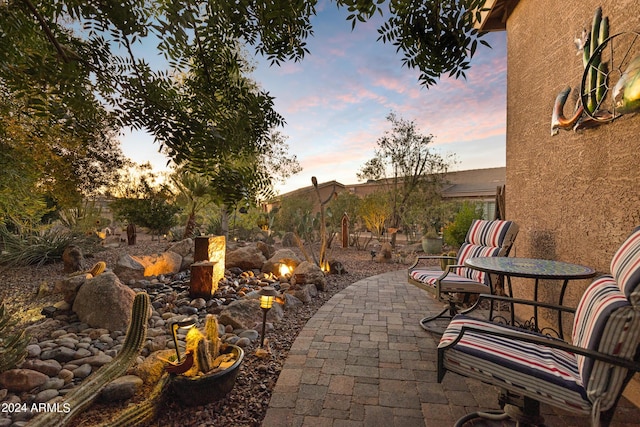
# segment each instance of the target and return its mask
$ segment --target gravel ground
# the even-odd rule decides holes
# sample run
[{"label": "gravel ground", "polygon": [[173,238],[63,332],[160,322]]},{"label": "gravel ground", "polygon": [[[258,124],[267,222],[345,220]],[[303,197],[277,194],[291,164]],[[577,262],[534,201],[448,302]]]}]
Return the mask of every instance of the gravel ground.
[{"label": "gravel ground", "polygon": [[[258,344],[245,349],[245,357],[233,390],[224,398],[214,403],[203,406],[185,408],[174,402],[170,401],[163,405],[158,416],[151,426],[260,426],[268,405],[271,394],[290,348],[302,328],[321,306],[335,294],[361,279],[386,272],[406,268],[413,259],[410,255],[404,260],[396,260],[390,263],[381,263],[373,261],[369,250],[363,251],[352,249],[333,248],[329,257],[342,263],[347,273],[342,275],[327,275],[327,288],[310,303],[295,309],[287,309],[283,320],[274,325],[274,330],[269,333],[271,357],[267,359],[260,359],[253,354]],[[55,282],[63,277],[62,262],[38,267],[27,267],[1,270],[0,297],[20,323],[21,327],[36,324],[44,318],[40,314],[41,309],[62,299],[60,295],[53,294],[49,291]],[[149,236],[139,235],[137,244],[88,254],[87,265],[99,261],[106,261],[108,267],[114,265],[118,257],[125,252],[136,256],[163,252],[171,243],[164,241],[152,241]],[[130,402],[119,405],[94,404],[91,408],[73,421],[75,426],[92,426],[100,424]]]}]

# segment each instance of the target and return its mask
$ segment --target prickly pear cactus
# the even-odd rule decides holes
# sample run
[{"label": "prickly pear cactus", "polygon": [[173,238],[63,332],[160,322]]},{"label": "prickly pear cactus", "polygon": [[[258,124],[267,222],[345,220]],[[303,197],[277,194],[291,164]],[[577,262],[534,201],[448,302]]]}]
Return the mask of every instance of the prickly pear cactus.
[{"label": "prickly pear cactus", "polygon": [[132,309],[132,318],[121,350],[118,354],[110,363],[105,365],[82,382],[82,384],[70,392],[63,398],[57,401],[69,408],[69,412],[44,412],[33,418],[27,425],[31,427],[37,427],[66,426],[79,413],[92,403],[97,397],[104,386],[124,374],[136,357],[145,341],[148,317],[150,312],[150,301],[147,293],[138,293],[135,297]]}]

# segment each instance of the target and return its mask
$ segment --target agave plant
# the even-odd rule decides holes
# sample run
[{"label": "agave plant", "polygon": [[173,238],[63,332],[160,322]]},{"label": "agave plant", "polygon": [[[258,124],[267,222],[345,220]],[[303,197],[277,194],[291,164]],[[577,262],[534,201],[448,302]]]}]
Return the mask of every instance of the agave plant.
[{"label": "agave plant", "polygon": [[23,361],[26,356],[27,352],[26,348],[29,340],[23,329],[12,334],[11,329],[17,323],[12,320],[10,314],[6,309],[4,303],[0,307],[0,372],[11,369]]}]

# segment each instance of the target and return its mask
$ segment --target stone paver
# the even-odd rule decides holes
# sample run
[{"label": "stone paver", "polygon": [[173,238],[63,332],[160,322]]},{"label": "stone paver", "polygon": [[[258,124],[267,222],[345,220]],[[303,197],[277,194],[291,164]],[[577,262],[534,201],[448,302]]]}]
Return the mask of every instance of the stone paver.
[{"label": "stone paver", "polygon": [[[430,427],[451,426],[464,414],[478,410],[497,409],[497,389],[452,373],[447,373],[442,384],[437,383],[436,365],[438,337],[423,330],[418,323],[426,315],[440,310],[441,304],[424,291],[408,284],[406,269],[358,281],[331,298],[307,323],[292,346],[276,385],[262,427],[269,427],[353,427],[357,426],[374,427]],[[577,417],[543,404],[541,410],[548,426],[589,425],[588,417]],[[640,427],[640,410],[623,398],[611,426]],[[497,423],[475,422],[474,426],[502,425]]]}]

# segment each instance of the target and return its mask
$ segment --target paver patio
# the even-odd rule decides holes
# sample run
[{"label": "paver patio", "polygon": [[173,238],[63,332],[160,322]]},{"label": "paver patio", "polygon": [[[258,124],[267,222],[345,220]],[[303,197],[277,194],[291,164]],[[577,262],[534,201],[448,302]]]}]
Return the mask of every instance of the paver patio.
[{"label": "paver patio", "polygon": [[[426,314],[438,312],[442,305],[423,291],[407,283],[407,270],[399,270],[358,281],[332,297],[307,323],[292,346],[275,388],[262,427],[307,426],[337,427],[360,426],[396,426],[400,427],[449,426],[465,414],[480,409],[497,409],[497,389],[449,372],[441,385],[437,383],[436,366],[438,337],[422,329],[418,323]],[[547,426],[589,426],[588,417],[577,417],[543,404],[542,410]],[[640,426],[640,410],[623,398],[611,426]],[[475,426],[494,425],[487,422],[479,422]]]}]

